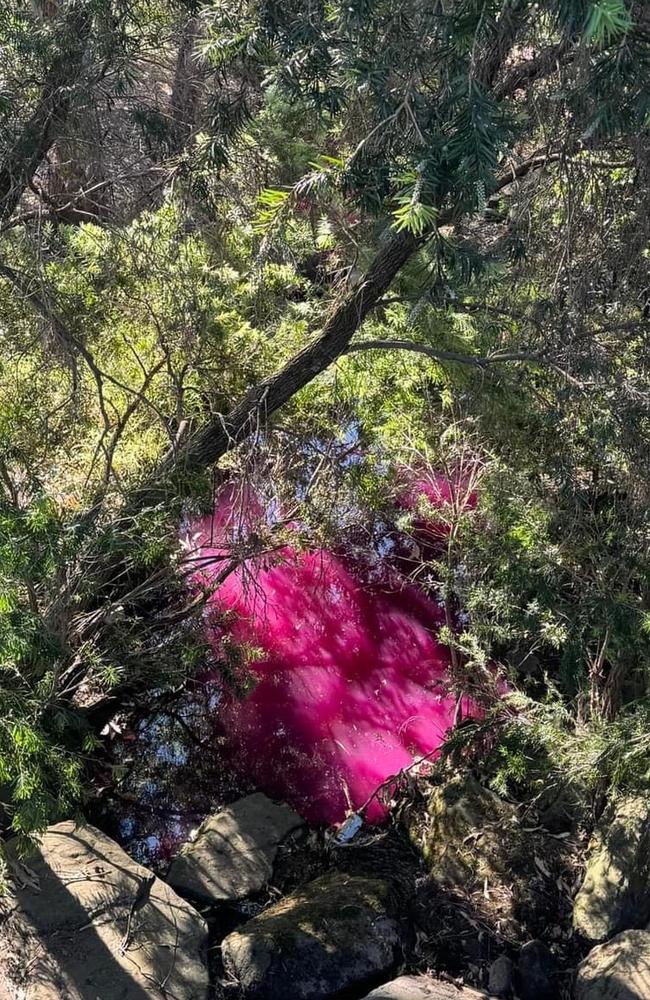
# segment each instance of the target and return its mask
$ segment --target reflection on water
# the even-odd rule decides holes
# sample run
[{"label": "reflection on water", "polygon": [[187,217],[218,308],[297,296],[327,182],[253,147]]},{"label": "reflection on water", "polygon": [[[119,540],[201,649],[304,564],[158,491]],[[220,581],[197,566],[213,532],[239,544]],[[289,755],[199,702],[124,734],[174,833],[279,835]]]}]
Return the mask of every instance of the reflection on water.
[{"label": "reflection on water", "polygon": [[137,861],[163,868],[176,853],[180,845],[190,838],[205,816],[251,790],[251,786],[235,774],[224,762],[222,741],[215,726],[215,715],[220,697],[221,681],[207,679],[190,685],[182,692],[153,694],[150,706],[140,718],[124,720],[118,718],[109,743],[110,771],[106,776],[106,793],[93,818],[122,844]]}]

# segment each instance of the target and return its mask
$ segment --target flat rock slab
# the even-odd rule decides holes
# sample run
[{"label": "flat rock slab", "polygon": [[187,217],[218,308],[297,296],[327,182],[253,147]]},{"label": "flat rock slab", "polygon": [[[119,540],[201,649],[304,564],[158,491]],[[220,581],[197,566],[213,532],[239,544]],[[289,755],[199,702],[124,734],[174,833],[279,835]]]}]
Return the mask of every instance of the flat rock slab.
[{"label": "flat rock slab", "polygon": [[398,923],[388,914],[389,890],[384,881],[335,873],[321,877],[269,908],[228,936],[221,945],[225,969],[239,985],[244,1000],[324,1000],[353,985],[362,984],[372,977],[389,970],[394,965],[399,938]]},{"label": "flat rock slab", "polygon": [[7,858],[15,885],[13,895],[0,898],[3,952],[8,972],[17,985],[16,994],[30,1000],[155,1000],[207,1000],[209,977],[205,960],[207,930],[203,918],[167,885],[135,862],[112,840],[91,826],[78,827],[71,821],[48,827],[37,852],[22,864],[17,855],[15,841],[7,844]]},{"label": "flat rock slab", "polygon": [[650,796],[626,796],[609,808],[598,825],[590,845],[585,878],[575,900],[573,917],[574,929],[584,937],[595,942],[603,941],[620,931],[645,925],[650,916]]},{"label": "flat rock slab", "polygon": [[621,933],[608,942],[593,949],[578,968],[575,992],[575,1000],[648,1000],[650,996],[650,932],[642,930],[628,930]]},{"label": "flat rock slab", "polygon": [[462,987],[426,976],[402,976],[374,990],[366,996],[365,1000],[486,1000],[487,994],[466,987]]},{"label": "flat rock slab", "polygon": [[185,846],[171,866],[167,880],[177,892],[202,902],[231,901],[242,899],[261,890],[271,876],[279,845],[286,836],[303,824],[302,819],[287,806],[273,802],[260,792],[240,800],[203,822],[194,842]]}]

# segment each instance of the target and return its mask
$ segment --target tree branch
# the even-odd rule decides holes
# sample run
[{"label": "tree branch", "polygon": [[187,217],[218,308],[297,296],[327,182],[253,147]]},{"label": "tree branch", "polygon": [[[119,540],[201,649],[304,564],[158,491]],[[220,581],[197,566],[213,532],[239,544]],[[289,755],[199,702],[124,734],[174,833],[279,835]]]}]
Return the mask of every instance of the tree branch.
[{"label": "tree branch", "polygon": [[543,168],[562,159],[565,154],[559,151],[536,154],[517,164],[513,162],[499,175],[493,188],[490,192],[490,200],[503,189],[515,181],[522,179],[532,172]]},{"label": "tree branch", "polygon": [[347,296],[334,308],[321,333],[314,341],[299,352],[278,372],[253,387],[227,417],[219,414],[202,429],[193,435],[178,456],[171,456],[158,467],[156,479],[179,470],[196,471],[214,463],[253,431],[261,415],[266,419],[323,371],[344,352],[357,329],[404,265],[424,241],[404,231],[391,235],[380,249],[365,276]]},{"label": "tree branch", "polygon": [[370,350],[404,350],[422,354],[436,361],[451,362],[482,368],[493,364],[515,362],[543,364],[552,364],[541,355],[530,352],[502,352],[484,356],[470,355],[438,349],[418,342],[394,339],[363,341],[349,345],[343,353],[348,354]]}]

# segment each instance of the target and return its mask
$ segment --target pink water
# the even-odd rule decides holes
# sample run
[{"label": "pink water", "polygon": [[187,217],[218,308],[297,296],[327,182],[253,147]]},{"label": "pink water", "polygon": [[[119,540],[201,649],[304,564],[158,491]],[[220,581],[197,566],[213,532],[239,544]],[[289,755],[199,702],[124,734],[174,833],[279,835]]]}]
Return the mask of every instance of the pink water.
[{"label": "pink water", "polygon": [[[232,685],[225,684],[218,721],[230,747],[232,765],[270,795],[286,800],[309,821],[332,824],[341,821],[348,811],[367,804],[365,815],[370,821],[382,818],[386,806],[373,794],[387,779],[411,765],[415,758],[435,753],[455,719],[456,699],[446,687],[450,651],[435,638],[445,615],[436,604],[387,565],[369,566],[324,549],[302,552],[286,547],[270,555],[256,558],[231,574],[211,598],[206,624],[217,658],[223,658],[225,646],[254,647],[259,653]],[[229,487],[221,493],[214,515],[191,524],[185,546],[202,559],[197,577],[206,584],[220,572],[229,543],[248,532],[262,511],[257,501]]]},{"label": "pink water", "polygon": [[[460,470],[451,478],[437,472],[429,470],[410,477],[406,473],[406,484],[398,496],[397,501],[398,507],[410,512],[413,516],[410,534],[423,548],[427,554],[439,547],[449,536],[452,524],[461,514],[476,509],[478,497],[476,489],[471,486],[476,474],[476,467],[466,470]],[[429,507],[425,514],[421,511],[423,504]]]}]

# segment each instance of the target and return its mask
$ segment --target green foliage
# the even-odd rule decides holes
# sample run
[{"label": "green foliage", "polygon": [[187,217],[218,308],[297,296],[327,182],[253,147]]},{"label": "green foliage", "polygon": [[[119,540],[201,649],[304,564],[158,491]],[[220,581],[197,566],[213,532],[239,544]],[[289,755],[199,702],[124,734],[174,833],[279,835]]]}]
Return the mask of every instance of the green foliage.
[{"label": "green foliage", "polygon": [[[647,230],[648,170],[643,151],[650,113],[650,59],[641,3],[606,0],[522,4],[369,0],[306,6],[298,0],[200,4],[79,0],[92,23],[79,76],[56,89],[70,104],[62,135],[54,143],[32,130],[47,146],[0,231],[0,708],[0,773],[14,830],[27,835],[83,798],[88,760],[101,752],[96,733],[81,722],[88,703],[178,684],[201,663],[200,604],[189,595],[176,531],[184,515],[209,508],[213,487],[228,470],[256,480],[262,495],[290,510],[305,539],[381,552],[405,473],[462,471],[478,489],[478,509],[436,512],[423,501],[419,514],[444,519],[449,544],[414,557],[413,574],[452,609],[442,635],[454,652],[454,686],[494,701],[493,663],[526,698],[515,720],[490,717],[496,786],[535,781],[526,746],[586,787],[642,782],[650,633],[650,581]],[[352,343],[406,341],[426,353],[376,349],[325,359],[331,363],[269,422],[262,404],[220,469],[156,474],[207,421],[222,421],[264,379],[301,353],[398,232],[414,236],[420,249],[375,302]],[[56,9],[10,2],[0,25],[0,171],[39,108],[49,70],[63,51],[78,45]],[[233,674],[258,652],[239,649],[230,656]]]},{"label": "green foliage", "polygon": [[598,0],[591,5],[584,37],[600,46],[608,45],[622,35],[626,34],[632,28],[632,18],[624,0]]},{"label": "green foliage", "polygon": [[401,179],[405,186],[397,195],[395,199],[398,206],[393,212],[395,228],[399,231],[406,229],[418,236],[422,236],[424,232],[434,227],[438,212],[436,208],[425,204],[420,200],[423,186],[421,175],[416,172],[412,172]]},{"label": "green foliage", "polygon": [[585,820],[605,792],[610,794],[635,792],[650,788],[650,770],[648,766],[648,723],[650,719],[650,707],[647,702],[631,704],[613,720],[596,719],[578,724],[557,691],[553,691],[546,700],[539,702],[518,695],[510,699],[510,709],[516,711],[508,717],[503,713],[490,717],[485,724],[468,724],[456,732],[447,749],[447,755],[458,760],[472,760],[497,793],[507,798],[522,798],[542,805],[560,796],[566,804],[582,808]]},{"label": "green foliage", "polygon": [[272,228],[278,225],[287,208],[289,193],[281,190],[268,188],[259,193],[258,199],[259,209],[254,224],[254,229],[258,234],[265,235]]}]

